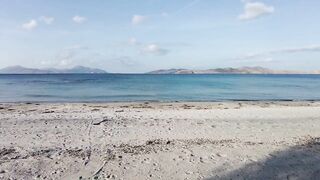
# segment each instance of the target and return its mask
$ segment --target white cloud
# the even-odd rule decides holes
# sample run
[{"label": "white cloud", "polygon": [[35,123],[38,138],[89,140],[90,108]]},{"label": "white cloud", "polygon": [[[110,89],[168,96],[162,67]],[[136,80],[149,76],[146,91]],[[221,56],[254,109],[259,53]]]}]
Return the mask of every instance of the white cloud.
[{"label": "white cloud", "polygon": [[30,30],[28,31],[35,29],[38,25],[37,21],[33,19],[29,21],[29,22],[22,24],[22,28],[26,30]]},{"label": "white cloud", "polygon": [[138,43],[137,39],[133,37],[128,40],[129,45],[137,45]]},{"label": "white cloud", "polygon": [[160,55],[164,55],[168,53],[168,50],[166,49],[164,49],[160,47],[156,44],[148,44],[150,45],[146,45],[142,50],[143,53],[149,54]]},{"label": "white cloud", "polygon": [[166,55],[169,51],[170,50],[161,47],[157,44],[156,43],[152,43],[148,44],[143,42],[139,42],[136,38],[133,37],[129,39],[127,45],[131,45],[132,46],[136,49],[140,50],[140,53],[146,54],[159,55]]},{"label": "white cloud", "polygon": [[52,24],[55,19],[54,18],[54,17],[41,16],[39,19],[41,21],[49,25]]},{"label": "white cloud", "polygon": [[242,1],[245,2],[245,5],[243,14],[239,15],[238,19],[239,18],[241,20],[249,20],[257,18],[263,15],[269,14],[273,13],[275,9],[273,6],[269,6],[261,2],[254,2],[246,1]]},{"label": "white cloud", "polygon": [[88,50],[89,48],[89,47],[77,44],[64,48],[64,50]]},{"label": "white cloud", "polygon": [[40,61],[40,64],[43,66],[49,66],[53,65],[53,62],[48,60],[44,60]]},{"label": "white cloud", "polygon": [[78,44],[76,44],[71,46],[63,48],[62,50],[57,53],[55,58],[51,64],[54,64],[58,66],[67,66],[71,65],[78,60],[82,58],[84,54],[86,54],[89,49],[89,47],[80,45]]},{"label": "white cloud", "polygon": [[72,64],[73,62],[69,60],[61,60],[58,65],[61,66],[68,66]]},{"label": "white cloud", "polygon": [[73,17],[72,20],[76,23],[80,24],[85,22],[86,20],[87,22],[87,18],[85,17],[79,16],[77,15]]},{"label": "white cloud", "polygon": [[121,62],[119,63],[123,66],[130,67],[137,66],[139,63],[138,62],[133,60],[131,57],[127,56],[121,56],[119,57],[112,59],[119,62]]},{"label": "white cloud", "polygon": [[170,14],[178,14],[191,8],[198,4],[201,0],[194,0],[190,2],[181,8]]},{"label": "white cloud", "polygon": [[65,50],[64,50],[58,54],[57,55],[57,59],[62,60],[67,60],[71,59],[75,56],[75,52],[71,50],[67,49]]},{"label": "white cloud", "polygon": [[148,18],[147,16],[138,15],[134,15],[132,18],[132,21],[131,21],[133,25],[138,25],[146,21]]},{"label": "white cloud", "polygon": [[147,43],[138,41],[136,38],[132,37],[133,38],[130,38],[126,44],[127,45],[129,45],[140,51],[140,53],[146,54],[161,55],[165,55],[169,53],[169,50],[165,48],[160,47],[157,43]]}]

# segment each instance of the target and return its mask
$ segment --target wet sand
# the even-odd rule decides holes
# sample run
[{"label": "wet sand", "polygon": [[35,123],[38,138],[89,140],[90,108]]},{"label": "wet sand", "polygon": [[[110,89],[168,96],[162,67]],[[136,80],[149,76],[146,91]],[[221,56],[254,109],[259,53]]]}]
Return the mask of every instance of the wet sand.
[{"label": "wet sand", "polygon": [[153,103],[149,102],[135,103],[11,103],[0,103],[0,179],[140,179],[310,179],[320,177],[320,102],[309,102],[201,102]]}]

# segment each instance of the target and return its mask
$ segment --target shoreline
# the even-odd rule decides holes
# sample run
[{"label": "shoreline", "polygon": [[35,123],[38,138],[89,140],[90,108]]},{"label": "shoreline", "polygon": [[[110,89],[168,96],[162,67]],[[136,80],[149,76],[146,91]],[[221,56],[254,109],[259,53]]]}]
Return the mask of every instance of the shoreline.
[{"label": "shoreline", "polygon": [[257,101],[233,101],[231,102],[154,102],[80,103],[0,103],[0,178],[7,179],[88,179],[205,179],[259,179],[310,178],[319,176],[320,168],[320,101],[276,101],[269,101],[265,102]]},{"label": "shoreline", "polygon": [[262,100],[242,99],[231,99],[229,100],[195,100],[193,101],[189,100],[183,101],[185,100],[167,100],[169,101],[163,100],[143,100],[123,101],[69,101],[71,100],[65,101],[14,101],[0,101],[0,104],[33,104],[37,103],[42,104],[66,104],[64,103],[77,104],[85,103],[92,104],[103,104],[124,103],[160,103],[158,104],[165,103],[227,103],[248,102],[259,102],[263,103],[278,102],[312,102],[310,103],[316,102],[320,102],[320,99],[268,99]]},{"label": "shoreline", "polygon": [[21,75],[149,75],[162,76],[171,75],[175,76],[176,75],[180,76],[185,75],[260,75],[262,76],[267,75],[267,76],[271,75],[282,76],[280,75],[286,76],[295,75],[293,76],[306,75],[319,76],[320,74],[318,73],[182,73],[182,74],[166,73],[121,73],[107,72],[105,73],[0,73],[0,75],[14,75],[12,76]]}]

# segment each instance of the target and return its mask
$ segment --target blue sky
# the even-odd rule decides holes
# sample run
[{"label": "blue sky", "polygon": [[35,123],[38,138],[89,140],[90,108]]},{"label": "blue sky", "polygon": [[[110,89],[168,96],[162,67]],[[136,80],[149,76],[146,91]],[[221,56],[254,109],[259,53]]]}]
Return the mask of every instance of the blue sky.
[{"label": "blue sky", "polygon": [[0,0],[0,67],[15,65],[40,68],[53,67],[63,68],[78,65],[101,68],[111,72],[143,72],[151,70],[169,68],[186,68],[201,69],[221,67],[261,66],[276,69],[309,70],[320,69],[320,13],[320,1],[316,0],[206,0],[81,0],[74,1],[56,0]]}]

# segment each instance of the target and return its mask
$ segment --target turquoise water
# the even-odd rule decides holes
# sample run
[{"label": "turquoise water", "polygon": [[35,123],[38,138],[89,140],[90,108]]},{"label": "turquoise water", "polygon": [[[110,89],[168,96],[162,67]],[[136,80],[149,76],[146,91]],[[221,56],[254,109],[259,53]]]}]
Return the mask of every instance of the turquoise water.
[{"label": "turquoise water", "polygon": [[57,75],[0,75],[0,102],[16,102],[35,101],[58,102],[76,102],[99,101],[103,102],[118,101],[217,101],[240,100],[320,100],[320,75],[173,75],[121,74],[61,74]]}]

